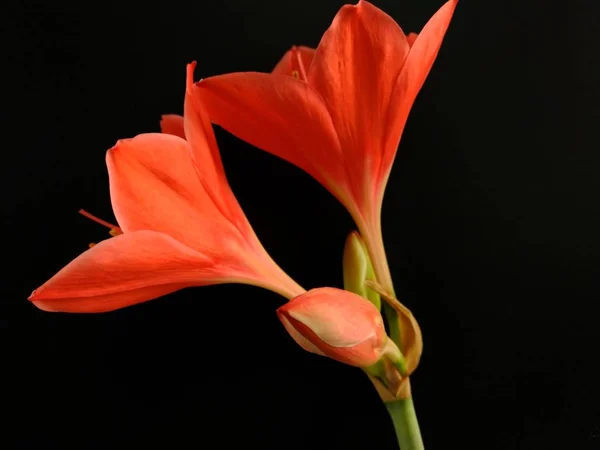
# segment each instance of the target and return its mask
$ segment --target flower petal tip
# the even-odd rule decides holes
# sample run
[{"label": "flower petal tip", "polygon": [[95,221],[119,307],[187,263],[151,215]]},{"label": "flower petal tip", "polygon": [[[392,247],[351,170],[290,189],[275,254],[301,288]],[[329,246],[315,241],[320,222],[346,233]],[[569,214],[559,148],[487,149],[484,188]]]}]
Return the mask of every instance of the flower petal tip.
[{"label": "flower petal tip", "polygon": [[56,309],[51,306],[53,302],[49,302],[43,298],[42,291],[43,293],[43,288],[38,288],[33,291],[27,299],[37,308],[42,311],[49,312],[56,312]]},{"label": "flower petal tip", "polygon": [[[47,290],[44,284],[36,289],[34,289],[28,298],[28,301],[32,302],[34,304],[39,307],[38,303],[46,303],[47,299],[45,294]],[[44,308],[39,308],[42,309]]]},{"label": "flower petal tip", "polygon": [[125,139],[120,139],[116,141],[114,145],[108,150],[109,153],[115,151],[119,149],[124,145],[131,141],[133,139],[131,138],[123,138]]},{"label": "flower petal tip", "polygon": [[354,230],[350,232],[346,240],[355,239],[361,238],[360,234],[355,230]]},{"label": "flower petal tip", "polygon": [[374,5],[370,2],[365,0],[360,0],[354,5],[347,5],[356,9],[357,12],[359,12],[365,8],[374,8],[379,9]]},{"label": "flower petal tip", "polygon": [[186,73],[186,89],[190,94],[191,89],[194,85],[194,73],[197,63],[196,61],[193,61],[187,64]]},{"label": "flower petal tip", "polygon": [[448,5],[448,7],[452,10],[454,10],[457,5],[459,1],[460,0],[448,0],[445,4],[440,7],[440,9],[443,8]]},{"label": "flower petal tip", "polygon": [[35,307],[42,311],[47,312],[58,312],[53,308],[52,308],[48,302],[35,300],[31,302]]}]

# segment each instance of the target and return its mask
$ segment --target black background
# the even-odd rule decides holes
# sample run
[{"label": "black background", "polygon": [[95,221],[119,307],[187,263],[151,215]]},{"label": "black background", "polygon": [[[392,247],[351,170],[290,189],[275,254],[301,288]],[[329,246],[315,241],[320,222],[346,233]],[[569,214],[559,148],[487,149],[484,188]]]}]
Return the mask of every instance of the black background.
[{"label": "black background", "polygon": [[[3,2],[3,159],[4,292],[0,305],[3,353],[2,379],[4,448],[217,448],[344,448],[395,449],[395,439],[385,410],[361,371],[303,352],[287,335],[274,314],[282,299],[271,293],[243,285],[191,289],[120,311],[97,315],[50,314],[38,310],[25,299],[32,291],[93,242],[108,237],[105,229],[76,214],[79,207],[112,221],[104,155],[118,139],[157,130],[161,113],[182,113],[186,62],[197,60],[196,78],[242,70],[269,71],[291,44],[316,46],[343,1],[197,1],[192,2],[112,3]],[[461,0],[433,69],[411,113],[385,198],[383,217],[386,246],[398,294],[417,316],[426,339],[422,363],[413,377],[413,392],[427,449],[600,449],[600,398],[597,363],[600,250],[600,148],[597,136],[600,25],[597,1],[505,1]],[[354,228],[348,215],[329,193],[298,169],[217,130],[217,135],[231,186],[267,250],[303,287],[341,286],[341,254],[346,234]],[[419,29],[443,2],[439,0],[376,0],[407,32]]]}]

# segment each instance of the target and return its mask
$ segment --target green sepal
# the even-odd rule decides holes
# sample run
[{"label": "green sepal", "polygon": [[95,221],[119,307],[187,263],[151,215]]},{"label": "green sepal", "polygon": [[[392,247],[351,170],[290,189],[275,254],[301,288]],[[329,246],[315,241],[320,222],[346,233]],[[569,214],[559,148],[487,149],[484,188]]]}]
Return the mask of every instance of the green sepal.
[{"label": "green sepal", "polygon": [[381,299],[379,294],[366,286],[365,281],[369,280],[373,281],[377,280],[364,241],[358,232],[353,231],[348,236],[345,245],[343,257],[343,273],[344,289],[366,298],[381,311]]}]

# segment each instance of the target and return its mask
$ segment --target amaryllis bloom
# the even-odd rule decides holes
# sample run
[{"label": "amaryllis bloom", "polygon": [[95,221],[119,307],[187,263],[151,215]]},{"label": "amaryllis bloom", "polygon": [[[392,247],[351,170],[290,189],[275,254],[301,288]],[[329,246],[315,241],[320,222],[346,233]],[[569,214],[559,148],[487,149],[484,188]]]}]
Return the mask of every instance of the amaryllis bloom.
[{"label": "amaryllis bloom", "polygon": [[343,5],[313,55],[308,48],[294,48],[286,54],[271,74],[254,72],[234,73],[207,78],[196,84],[194,94],[202,99],[212,122],[253,145],[295,164],[313,176],[344,204],[355,220],[373,258],[373,265],[378,278],[388,290],[393,289],[381,239],[380,218],[383,195],[399,142],[411,107],[433,64],[458,0],[450,0],[433,16],[418,35],[412,33],[407,36],[393,19],[370,3],[361,0],[355,5]]},{"label": "amaryllis bloom", "polygon": [[30,296],[30,300],[39,308],[48,311],[81,312],[100,312],[113,310],[152,299],[186,287],[222,283],[244,283],[263,287],[279,293],[289,299],[306,292],[277,266],[261,245],[227,183],[211,125],[199,102],[190,95],[194,66],[192,62],[187,69],[187,89],[183,124],[187,140],[172,134],[143,134],[131,139],[120,140],[107,154],[111,200],[121,234],[98,243],[71,262]]},{"label": "amaryllis bloom", "polygon": [[378,309],[366,299],[347,291],[333,288],[317,288],[300,295],[278,309],[277,314],[287,330],[297,343],[307,351],[325,356],[350,365],[361,367],[371,366],[380,360],[384,354],[390,353],[396,359],[401,357],[395,345],[387,336],[382,317]]}]

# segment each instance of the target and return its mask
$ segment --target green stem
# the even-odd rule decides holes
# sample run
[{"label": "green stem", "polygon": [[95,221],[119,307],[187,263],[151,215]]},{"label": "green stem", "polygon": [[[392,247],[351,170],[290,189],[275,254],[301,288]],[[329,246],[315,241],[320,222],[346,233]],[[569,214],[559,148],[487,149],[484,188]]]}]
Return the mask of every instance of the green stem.
[{"label": "green stem", "polygon": [[400,450],[424,450],[424,446],[412,398],[410,397],[406,399],[397,400],[385,403],[388,411],[391,417],[396,434]]},{"label": "green stem", "polygon": [[[396,434],[400,450],[424,450],[424,447],[412,397],[385,402],[386,406],[391,417]],[[395,296],[395,292],[383,241],[380,216],[373,222],[368,223],[362,220],[361,215],[356,215],[355,220],[362,237],[365,241],[377,281],[392,295]],[[401,348],[401,331],[397,312],[386,302],[382,302],[383,312],[387,320],[390,338]]]},{"label": "green stem", "polygon": [[[400,450],[424,450],[424,447],[412,397],[404,398],[385,403],[392,420],[396,434]],[[362,230],[372,262],[376,278],[390,294],[395,295],[393,284],[384,246],[380,220],[378,220],[373,227],[366,227]],[[382,305],[388,324],[390,338],[401,348],[401,330],[396,311],[385,301]]]}]

